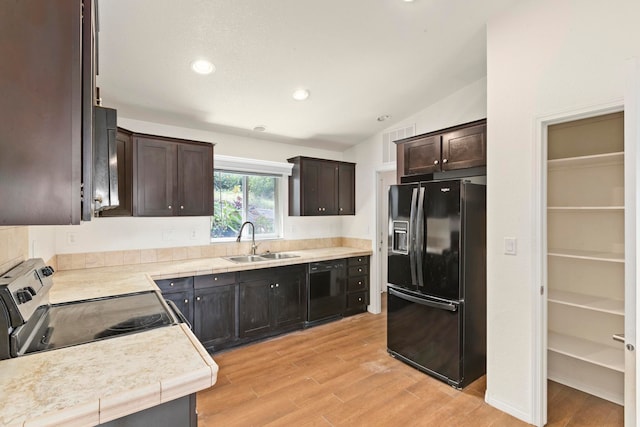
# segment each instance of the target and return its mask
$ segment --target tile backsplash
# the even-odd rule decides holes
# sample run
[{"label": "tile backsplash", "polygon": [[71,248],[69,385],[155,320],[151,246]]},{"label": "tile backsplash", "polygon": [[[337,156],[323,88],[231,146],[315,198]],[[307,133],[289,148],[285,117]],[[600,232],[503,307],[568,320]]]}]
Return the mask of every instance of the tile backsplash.
[{"label": "tile backsplash", "polygon": [[6,226],[4,227],[0,227],[0,273],[4,273],[22,261],[28,258],[28,227],[24,226],[16,227]]},{"label": "tile backsplash", "polygon": [[[230,242],[199,246],[132,250],[66,254],[58,254],[56,258],[58,270],[67,270],[136,264],[229,256],[250,253],[250,242]],[[367,250],[371,250],[371,241],[366,239],[336,237],[332,238],[303,239],[299,240],[276,240],[259,242],[257,253],[290,251],[331,247],[352,247]]]}]

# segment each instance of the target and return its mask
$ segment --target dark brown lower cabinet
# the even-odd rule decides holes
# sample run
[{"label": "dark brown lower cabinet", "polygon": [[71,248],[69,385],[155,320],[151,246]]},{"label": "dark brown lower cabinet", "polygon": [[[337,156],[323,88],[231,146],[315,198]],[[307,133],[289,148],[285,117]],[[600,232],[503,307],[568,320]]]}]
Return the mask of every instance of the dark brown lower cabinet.
[{"label": "dark brown lower cabinet", "polygon": [[349,316],[367,311],[367,307],[369,303],[369,256],[361,256],[347,259],[347,298],[346,309],[344,315]]},{"label": "dark brown lower cabinet", "polygon": [[239,338],[261,338],[283,332],[288,330],[301,328],[305,317],[306,302],[305,293],[305,267],[300,265],[248,271],[239,273]]},{"label": "dark brown lower cabinet", "polygon": [[[157,284],[165,298],[173,302],[192,326],[194,333],[206,349],[211,353],[283,333],[303,328],[306,317],[307,303],[307,264],[288,266],[172,279],[156,280]],[[347,258],[347,280],[346,309],[343,314],[347,316],[365,312],[369,303],[369,256]]]},{"label": "dark brown lower cabinet", "polygon": [[193,325],[195,334],[199,339],[206,349],[212,352],[224,348],[235,340],[235,295],[236,287],[234,283],[233,285],[216,286],[205,289],[196,289],[195,294],[195,300],[194,321]]},{"label": "dark brown lower cabinet", "polygon": [[157,280],[156,283],[161,290],[164,298],[173,302],[190,324],[194,333],[208,351],[213,352],[233,345],[237,337],[235,325],[236,321],[236,292],[235,273],[226,273],[215,275],[206,275],[182,278]]}]

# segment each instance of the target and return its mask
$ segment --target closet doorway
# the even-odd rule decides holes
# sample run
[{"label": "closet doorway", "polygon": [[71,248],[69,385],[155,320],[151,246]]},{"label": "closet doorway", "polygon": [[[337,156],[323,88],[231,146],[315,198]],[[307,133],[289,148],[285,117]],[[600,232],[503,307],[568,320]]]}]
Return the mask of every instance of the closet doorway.
[{"label": "closet doorway", "polygon": [[[625,403],[625,381],[633,383],[634,378],[624,377],[635,370],[633,366],[625,366],[625,190],[624,112],[616,112],[597,116],[547,126],[546,176],[546,272],[547,294],[547,379],[621,405]],[[548,398],[549,406],[557,400]]]}]

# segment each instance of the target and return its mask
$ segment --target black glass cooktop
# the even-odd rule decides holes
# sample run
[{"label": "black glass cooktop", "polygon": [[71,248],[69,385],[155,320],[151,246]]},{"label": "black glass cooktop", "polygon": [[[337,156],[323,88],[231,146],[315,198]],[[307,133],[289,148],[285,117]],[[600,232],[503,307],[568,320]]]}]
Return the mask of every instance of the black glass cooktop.
[{"label": "black glass cooktop", "polygon": [[176,323],[175,318],[167,310],[166,306],[156,292],[151,291],[141,293],[121,295],[112,297],[95,299],[45,306],[39,308],[40,321],[21,351],[24,354],[60,348],[147,330]]}]

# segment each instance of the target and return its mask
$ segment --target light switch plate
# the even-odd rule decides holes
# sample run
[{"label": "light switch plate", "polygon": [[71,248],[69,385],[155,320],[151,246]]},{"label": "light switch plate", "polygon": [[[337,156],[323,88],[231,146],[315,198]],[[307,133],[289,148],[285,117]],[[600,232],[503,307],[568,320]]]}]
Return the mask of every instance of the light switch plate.
[{"label": "light switch plate", "polygon": [[505,237],[504,240],[504,253],[508,255],[516,255],[517,253],[517,239],[512,237]]}]

